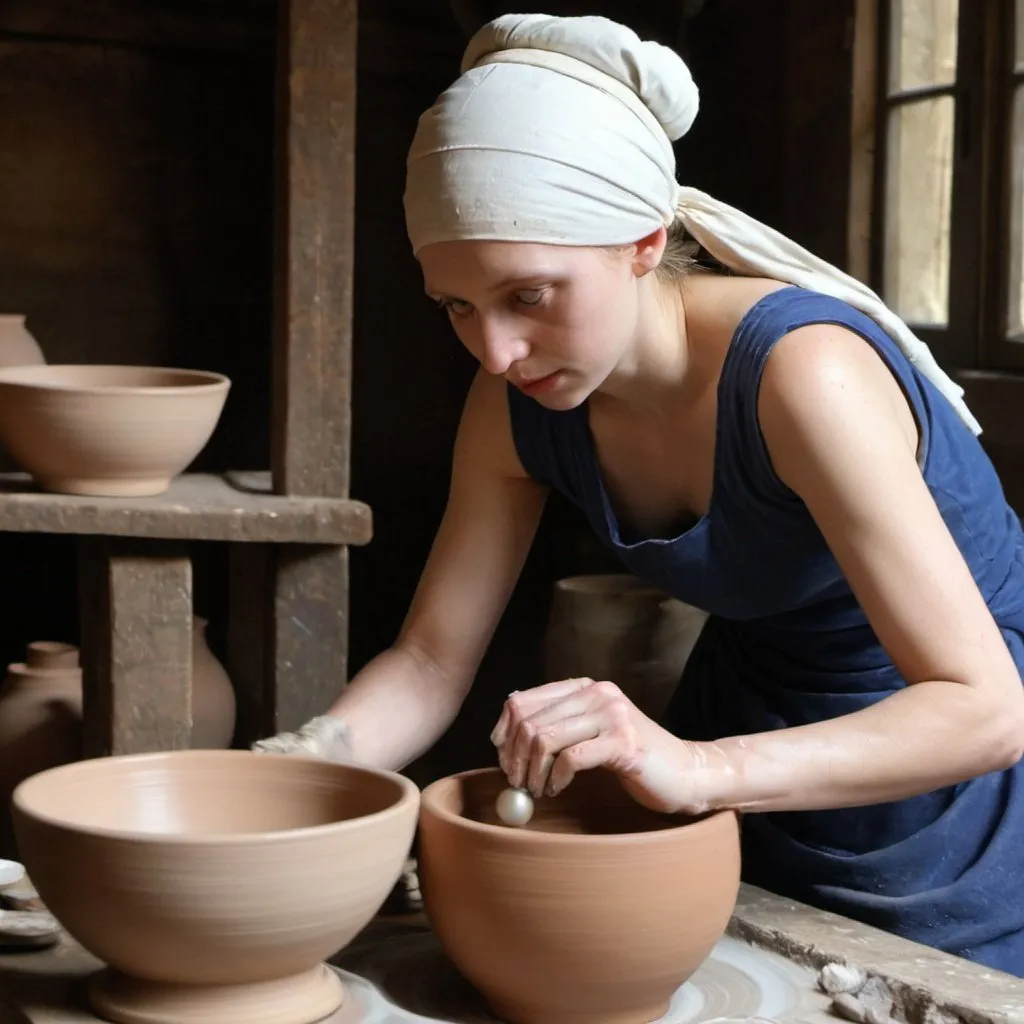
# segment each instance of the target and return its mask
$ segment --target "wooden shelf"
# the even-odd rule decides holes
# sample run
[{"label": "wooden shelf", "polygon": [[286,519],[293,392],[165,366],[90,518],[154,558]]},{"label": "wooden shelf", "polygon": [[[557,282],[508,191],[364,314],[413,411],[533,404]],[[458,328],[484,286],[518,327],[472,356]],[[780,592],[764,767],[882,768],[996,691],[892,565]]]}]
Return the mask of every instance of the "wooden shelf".
[{"label": "wooden shelf", "polygon": [[339,545],[365,545],[372,538],[372,515],[369,506],[356,500],[318,497],[289,497],[271,493],[269,473],[247,472],[222,475],[186,474],[176,479],[165,494],[147,498],[108,498],[55,494],[39,491],[26,474],[0,474],[0,532],[19,532],[284,544]]}]

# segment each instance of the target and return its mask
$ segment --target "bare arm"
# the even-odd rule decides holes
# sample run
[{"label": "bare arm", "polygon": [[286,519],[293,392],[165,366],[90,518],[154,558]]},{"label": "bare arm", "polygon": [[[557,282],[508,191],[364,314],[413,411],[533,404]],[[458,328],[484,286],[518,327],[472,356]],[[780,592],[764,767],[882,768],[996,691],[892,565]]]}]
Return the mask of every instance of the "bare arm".
[{"label": "bare arm", "polygon": [[762,811],[837,807],[893,801],[946,786],[1017,763],[1024,749],[1024,685],[1002,636],[915,463],[917,438],[904,394],[878,356],[860,340],[835,327],[817,326],[798,330],[780,342],[766,366],[759,402],[762,430],[777,473],[805,502],[846,576],[869,621],[908,686],[869,708],[829,721],[723,741],[704,748],[713,804]]},{"label": "bare arm", "polygon": [[448,504],[409,611],[396,642],[357,673],[328,713],[344,720],[353,757],[360,763],[398,770],[431,747],[453,721],[469,689],[520,572],[539,523],[547,490],[524,474],[511,437],[504,381],[479,373],[471,387],[456,439]]}]

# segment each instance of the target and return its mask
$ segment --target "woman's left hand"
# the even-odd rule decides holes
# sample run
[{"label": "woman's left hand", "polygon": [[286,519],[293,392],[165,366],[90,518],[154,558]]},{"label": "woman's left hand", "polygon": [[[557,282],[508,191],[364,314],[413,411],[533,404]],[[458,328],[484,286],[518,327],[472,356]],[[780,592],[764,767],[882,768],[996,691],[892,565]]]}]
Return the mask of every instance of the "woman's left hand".
[{"label": "woman's left hand", "polygon": [[676,738],[641,712],[613,682],[581,678],[558,681],[510,694],[490,738],[498,750],[499,763],[512,786],[527,789],[535,798],[554,795],[565,789],[577,772],[603,766],[618,774],[624,786],[638,802],[655,811],[671,813],[701,813],[708,809],[708,752],[704,746]]}]

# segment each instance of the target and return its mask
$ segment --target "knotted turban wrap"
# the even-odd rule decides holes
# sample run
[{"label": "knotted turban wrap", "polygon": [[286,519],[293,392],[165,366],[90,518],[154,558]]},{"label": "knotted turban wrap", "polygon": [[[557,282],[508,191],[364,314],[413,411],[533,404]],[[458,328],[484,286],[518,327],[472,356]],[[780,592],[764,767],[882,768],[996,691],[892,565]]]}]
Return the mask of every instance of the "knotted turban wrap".
[{"label": "knotted turban wrap", "polygon": [[698,90],[685,63],[674,51],[605,18],[509,14],[484,25],[470,40],[462,61],[460,77],[421,115],[408,156],[405,203],[407,230],[415,253],[430,243],[468,239],[514,241],[579,246],[626,246],[677,220],[714,259],[739,274],[772,278],[839,298],[877,321],[918,369],[937,387],[976,435],[982,429],[963,401],[963,390],[941,370],[929,349],[870,288],[808,251],[784,235],[703,192],[678,184],[672,143],[692,126],[699,107]]}]

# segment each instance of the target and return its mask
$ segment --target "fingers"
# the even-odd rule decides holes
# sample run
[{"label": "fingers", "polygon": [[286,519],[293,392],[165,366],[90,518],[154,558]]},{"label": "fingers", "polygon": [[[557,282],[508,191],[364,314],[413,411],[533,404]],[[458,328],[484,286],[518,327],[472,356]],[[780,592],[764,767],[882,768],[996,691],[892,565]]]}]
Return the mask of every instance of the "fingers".
[{"label": "fingers", "polygon": [[561,792],[570,784],[577,773],[612,763],[619,758],[620,738],[612,733],[604,733],[563,749],[553,761],[544,795],[554,796]]},{"label": "fingers", "polygon": [[513,727],[543,707],[592,685],[594,681],[588,678],[575,678],[550,683],[524,691],[513,691],[508,697],[490,738],[496,746],[501,747],[506,741]]},{"label": "fingers", "polygon": [[554,766],[565,750],[574,748],[596,739],[602,735],[602,725],[599,714],[590,713],[567,719],[551,727],[537,739],[532,755],[527,762],[525,786],[537,798],[546,795],[554,795],[551,785],[551,775]]},{"label": "fingers", "polygon": [[638,740],[631,718],[632,705],[614,684],[586,679],[565,681],[510,696],[504,713],[507,724],[495,728],[494,735],[505,737],[498,747],[499,764],[513,786],[526,788],[536,798],[562,791],[578,770],[577,759],[588,768],[601,764],[625,764],[635,757]]},{"label": "fingers", "polygon": [[546,703],[528,717],[516,722],[506,741],[499,750],[499,762],[513,786],[527,786],[535,796],[541,795],[546,783],[547,773],[554,758],[563,747],[586,738],[586,734],[598,728],[594,721],[587,724],[577,719],[593,710],[595,702],[593,687],[575,691],[552,703]]}]

